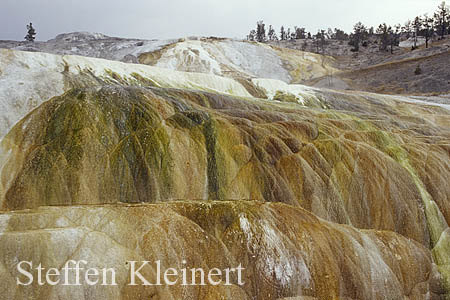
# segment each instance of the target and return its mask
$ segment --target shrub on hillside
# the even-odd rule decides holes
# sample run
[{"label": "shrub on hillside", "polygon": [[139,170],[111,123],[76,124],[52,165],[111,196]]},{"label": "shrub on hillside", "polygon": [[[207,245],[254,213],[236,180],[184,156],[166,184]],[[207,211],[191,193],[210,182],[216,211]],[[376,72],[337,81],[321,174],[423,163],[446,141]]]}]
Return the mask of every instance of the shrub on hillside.
[{"label": "shrub on hillside", "polygon": [[414,73],[416,74],[414,75],[418,75],[422,74],[422,69],[421,69],[419,64],[416,68]]}]

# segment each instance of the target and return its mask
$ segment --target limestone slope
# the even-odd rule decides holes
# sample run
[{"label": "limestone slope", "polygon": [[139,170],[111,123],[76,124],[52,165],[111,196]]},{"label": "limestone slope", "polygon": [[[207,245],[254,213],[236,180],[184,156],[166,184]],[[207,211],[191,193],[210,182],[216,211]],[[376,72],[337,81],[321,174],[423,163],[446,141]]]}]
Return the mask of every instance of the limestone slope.
[{"label": "limestone slope", "polygon": [[[56,207],[44,207],[31,212],[15,212],[0,215],[1,224],[0,247],[2,258],[0,265],[0,285],[3,299],[34,299],[38,300],[59,299],[204,299],[208,300],[227,299],[298,299],[426,299],[434,292],[439,292],[438,275],[433,267],[430,252],[422,245],[390,232],[359,231],[351,227],[327,223],[303,210],[276,203],[266,204],[254,202],[222,202],[173,202],[169,204]],[[116,286],[89,285],[71,286],[40,286],[36,283],[29,286],[15,286],[15,276],[25,281],[15,268],[14,260],[41,261],[43,267],[63,266],[69,259],[89,261],[87,267],[101,268],[105,266],[116,269]],[[137,279],[138,286],[129,286],[130,266],[126,261],[152,261],[139,272],[151,283],[156,283],[155,260],[161,260],[161,268],[202,268],[207,272],[212,268],[231,268],[242,264],[244,285],[239,285],[237,275],[233,272],[230,287],[223,284],[199,286],[145,286]],[[70,272],[69,282],[75,282],[75,274]]]},{"label": "limestone slope", "polygon": [[[169,240],[179,242],[187,257],[205,253],[198,261],[225,256],[245,262],[251,271],[246,288],[199,290],[141,290],[162,299],[177,298],[182,293],[189,293],[189,299],[216,299],[218,294],[234,299],[275,299],[309,295],[318,299],[423,299],[430,296],[447,295],[450,288],[450,201],[450,107],[436,98],[417,98],[315,89],[267,78],[239,79],[82,57],[0,50],[0,115],[4,136],[0,143],[0,206],[3,232],[2,253],[17,253],[27,259],[35,250],[54,263],[63,263],[68,256],[56,258],[45,247],[47,234],[89,236],[86,232],[97,231],[101,226],[89,224],[90,220],[101,219],[110,214],[114,216],[102,245],[108,248],[115,234],[124,235],[113,239],[121,246],[110,257],[128,258],[140,253],[157,256],[162,252],[149,241],[159,240],[168,244],[167,231],[157,229],[171,224],[177,228],[202,228],[217,240],[217,248],[201,248],[202,237],[177,231]],[[39,290],[21,290],[12,288],[9,295],[31,295],[36,298],[85,295],[85,291]],[[139,299],[136,290],[87,291],[108,298]],[[98,244],[86,242],[78,247],[84,251],[94,251],[93,259],[100,264]],[[121,241],[133,232],[145,232],[156,230],[147,238]],[[52,239],[63,251],[72,252],[70,243]],[[5,259],[0,270],[10,270],[14,257]],[[9,271],[2,271],[2,278],[10,281]],[[143,202],[159,204],[139,206],[129,205]],[[170,262],[183,257],[171,253]],[[149,221],[145,224],[135,223],[136,219]],[[73,227],[84,228],[75,235]],[[9,247],[25,250],[11,252]],[[225,265],[230,261],[213,260]],[[259,200],[259,205],[245,200]]]},{"label": "limestone slope", "polygon": [[106,84],[114,84],[165,87],[207,91],[241,97],[272,98],[276,95],[281,101],[284,96],[288,96],[295,102],[304,102],[306,97],[315,103],[315,97],[311,97],[313,89],[303,86],[290,86],[281,81],[266,79],[262,80],[238,79],[233,79],[215,75],[190,72],[182,72],[143,65],[130,64],[114,61],[72,55],[62,56],[43,53],[35,53],[0,49],[0,137],[4,136],[9,129],[19,120],[32,110],[52,97],[60,95],[73,88],[100,86]]},{"label": "limestone slope", "polygon": [[174,40],[147,40],[127,39],[110,37],[97,33],[75,32],[59,35],[50,41],[33,43],[4,41],[0,41],[0,48],[51,53],[61,55],[76,55],[122,61],[126,62],[147,64],[174,70],[205,73],[231,77],[254,78],[252,77],[272,78],[288,82],[297,82],[334,73],[338,70],[333,67],[334,59],[312,53],[271,46],[261,43],[252,42],[222,38],[190,38]]},{"label": "limestone slope", "polygon": [[262,43],[239,41],[224,39],[202,39],[182,41],[156,51],[139,54],[139,62],[165,68],[183,71],[207,73],[236,78],[269,78],[281,80],[288,83],[306,80],[337,72],[332,66],[333,58],[310,53],[267,45]]}]

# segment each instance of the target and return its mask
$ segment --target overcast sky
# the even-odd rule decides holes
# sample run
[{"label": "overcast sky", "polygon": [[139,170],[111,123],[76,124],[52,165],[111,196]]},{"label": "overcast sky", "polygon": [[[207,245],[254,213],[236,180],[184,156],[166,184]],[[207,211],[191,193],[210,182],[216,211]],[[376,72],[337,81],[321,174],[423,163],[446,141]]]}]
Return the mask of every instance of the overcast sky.
[{"label": "overcast sky", "polygon": [[0,0],[0,39],[22,40],[26,33],[26,23],[33,22],[37,32],[37,40],[47,40],[61,33],[79,31],[99,32],[112,36],[152,39],[174,38],[189,36],[205,36],[244,37],[255,24],[257,20],[264,20],[266,24],[273,24],[278,32],[281,25],[292,28],[296,25],[314,33],[320,28],[336,27],[349,31],[354,23],[360,21],[369,26],[375,26],[383,22],[390,24],[401,23],[416,16],[427,12],[431,14],[442,0],[293,0],[92,0]]}]

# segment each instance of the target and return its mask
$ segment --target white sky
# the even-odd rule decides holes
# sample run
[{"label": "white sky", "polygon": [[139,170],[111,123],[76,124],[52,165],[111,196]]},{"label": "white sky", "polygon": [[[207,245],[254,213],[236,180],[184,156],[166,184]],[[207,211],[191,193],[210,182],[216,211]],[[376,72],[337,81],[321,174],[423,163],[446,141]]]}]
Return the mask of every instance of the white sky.
[{"label": "white sky", "polygon": [[349,32],[355,22],[361,21],[369,27],[385,22],[389,24],[402,23],[420,14],[427,13],[432,14],[443,0],[312,0],[152,0],[0,0],[0,39],[22,40],[26,33],[25,25],[31,21],[35,25],[38,40],[46,40],[64,32],[82,31],[99,32],[112,36],[131,37],[150,39],[173,38],[188,36],[205,36],[244,37],[255,25],[258,20],[264,20],[266,24],[273,24],[278,32],[281,25],[292,28],[296,25],[314,33],[320,28],[337,27]]}]

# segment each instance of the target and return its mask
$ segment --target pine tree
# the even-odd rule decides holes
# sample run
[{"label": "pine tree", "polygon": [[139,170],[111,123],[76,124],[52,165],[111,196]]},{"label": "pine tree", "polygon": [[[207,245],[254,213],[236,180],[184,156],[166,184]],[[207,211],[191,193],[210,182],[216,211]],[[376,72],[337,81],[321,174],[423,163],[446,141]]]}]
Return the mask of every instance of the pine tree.
[{"label": "pine tree", "polygon": [[273,25],[269,25],[268,35],[268,39],[271,41],[275,41],[279,39],[278,38],[274,29],[272,26]]},{"label": "pine tree", "polygon": [[412,23],[409,19],[407,22],[405,22],[404,26],[402,28],[402,33],[405,33],[406,34],[406,38],[409,39],[411,35],[412,27]]},{"label": "pine tree", "polygon": [[390,31],[389,30],[389,35],[390,51],[392,55],[394,52],[394,46],[398,46],[399,44],[399,39],[401,31],[401,24],[398,24],[394,26],[394,28],[389,27]]},{"label": "pine tree", "polygon": [[325,36],[325,30],[320,30],[320,43],[322,51],[322,54],[325,54],[325,43],[326,45]]},{"label": "pine tree", "polygon": [[428,48],[429,42],[434,33],[433,22],[434,21],[431,17],[430,19],[426,13],[423,18],[423,33],[425,37],[426,44],[426,48]]},{"label": "pine tree", "polygon": [[256,32],[255,30],[251,30],[248,36],[247,35],[247,40],[251,41],[255,41],[256,37]]},{"label": "pine tree", "polygon": [[417,38],[420,30],[422,26],[422,21],[420,17],[418,15],[414,20],[412,24],[414,29],[414,44],[413,49],[416,49],[417,47]]},{"label": "pine tree", "polygon": [[386,23],[384,23],[379,25],[376,31],[376,33],[379,37],[380,41],[379,42],[379,50],[386,50],[389,42],[389,28]]},{"label": "pine tree", "polygon": [[349,43],[351,45],[355,47],[351,50],[356,52],[359,51],[359,47],[361,42],[367,37],[367,30],[365,26],[360,22],[359,22],[354,25],[354,30],[351,36]]},{"label": "pine tree", "polygon": [[265,25],[263,21],[258,21],[257,24],[256,36],[256,40],[259,42],[265,42],[266,40],[266,36]]},{"label": "pine tree", "polygon": [[280,33],[280,40],[286,40],[286,33],[284,27],[285,26],[281,26]]},{"label": "pine tree", "polygon": [[306,33],[304,32],[306,32],[305,28],[303,28],[295,27],[295,39],[302,39],[306,38]]},{"label": "pine tree", "polygon": [[34,42],[35,38],[36,32],[33,26],[32,25],[31,21],[30,24],[26,26],[28,31],[27,30],[27,35],[25,36],[25,40],[30,42]]},{"label": "pine tree", "polygon": [[327,39],[335,39],[334,33],[332,29],[330,28],[328,28],[327,33]]},{"label": "pine tree", "polygon": [[323,36],[324,31],[318,30],[317,34],[315,35],[314,36],[314,44],[316,48],[316,53],[319,54],[320,52],[320,48],[322,48],[322,54],[324,51],[323,47],[324,41],[324,34]]},{"label": "pine tree", "polygon": [[334,29],[334,34],[333,34],[335,39],[339,41],[342,41],[348,39],[348,33],[347,35],[344,31],[337,28]]},{"label": "pine tree", "polygon": [[291,32],[290,36],[290,40],[292,40],[292,41],[296,39],[296,34],[294,30],[293,32]]},{"label": "pine tree", "polygon": [[447,28],[449,22],[450,16],[450,10],[445,1],[444,1],[438,6],[438,10],[435,14],[435,18],[436,24],[439,29],[439,34],[440,32],[441,39],[443,39],[445,34],[446,34]]},{"label": "pine tree", "polygon": [[306,50],[308,46],[307,39],[304,39],[303,43],[301,47],[302,52],[303,51],[307,51]]}]

